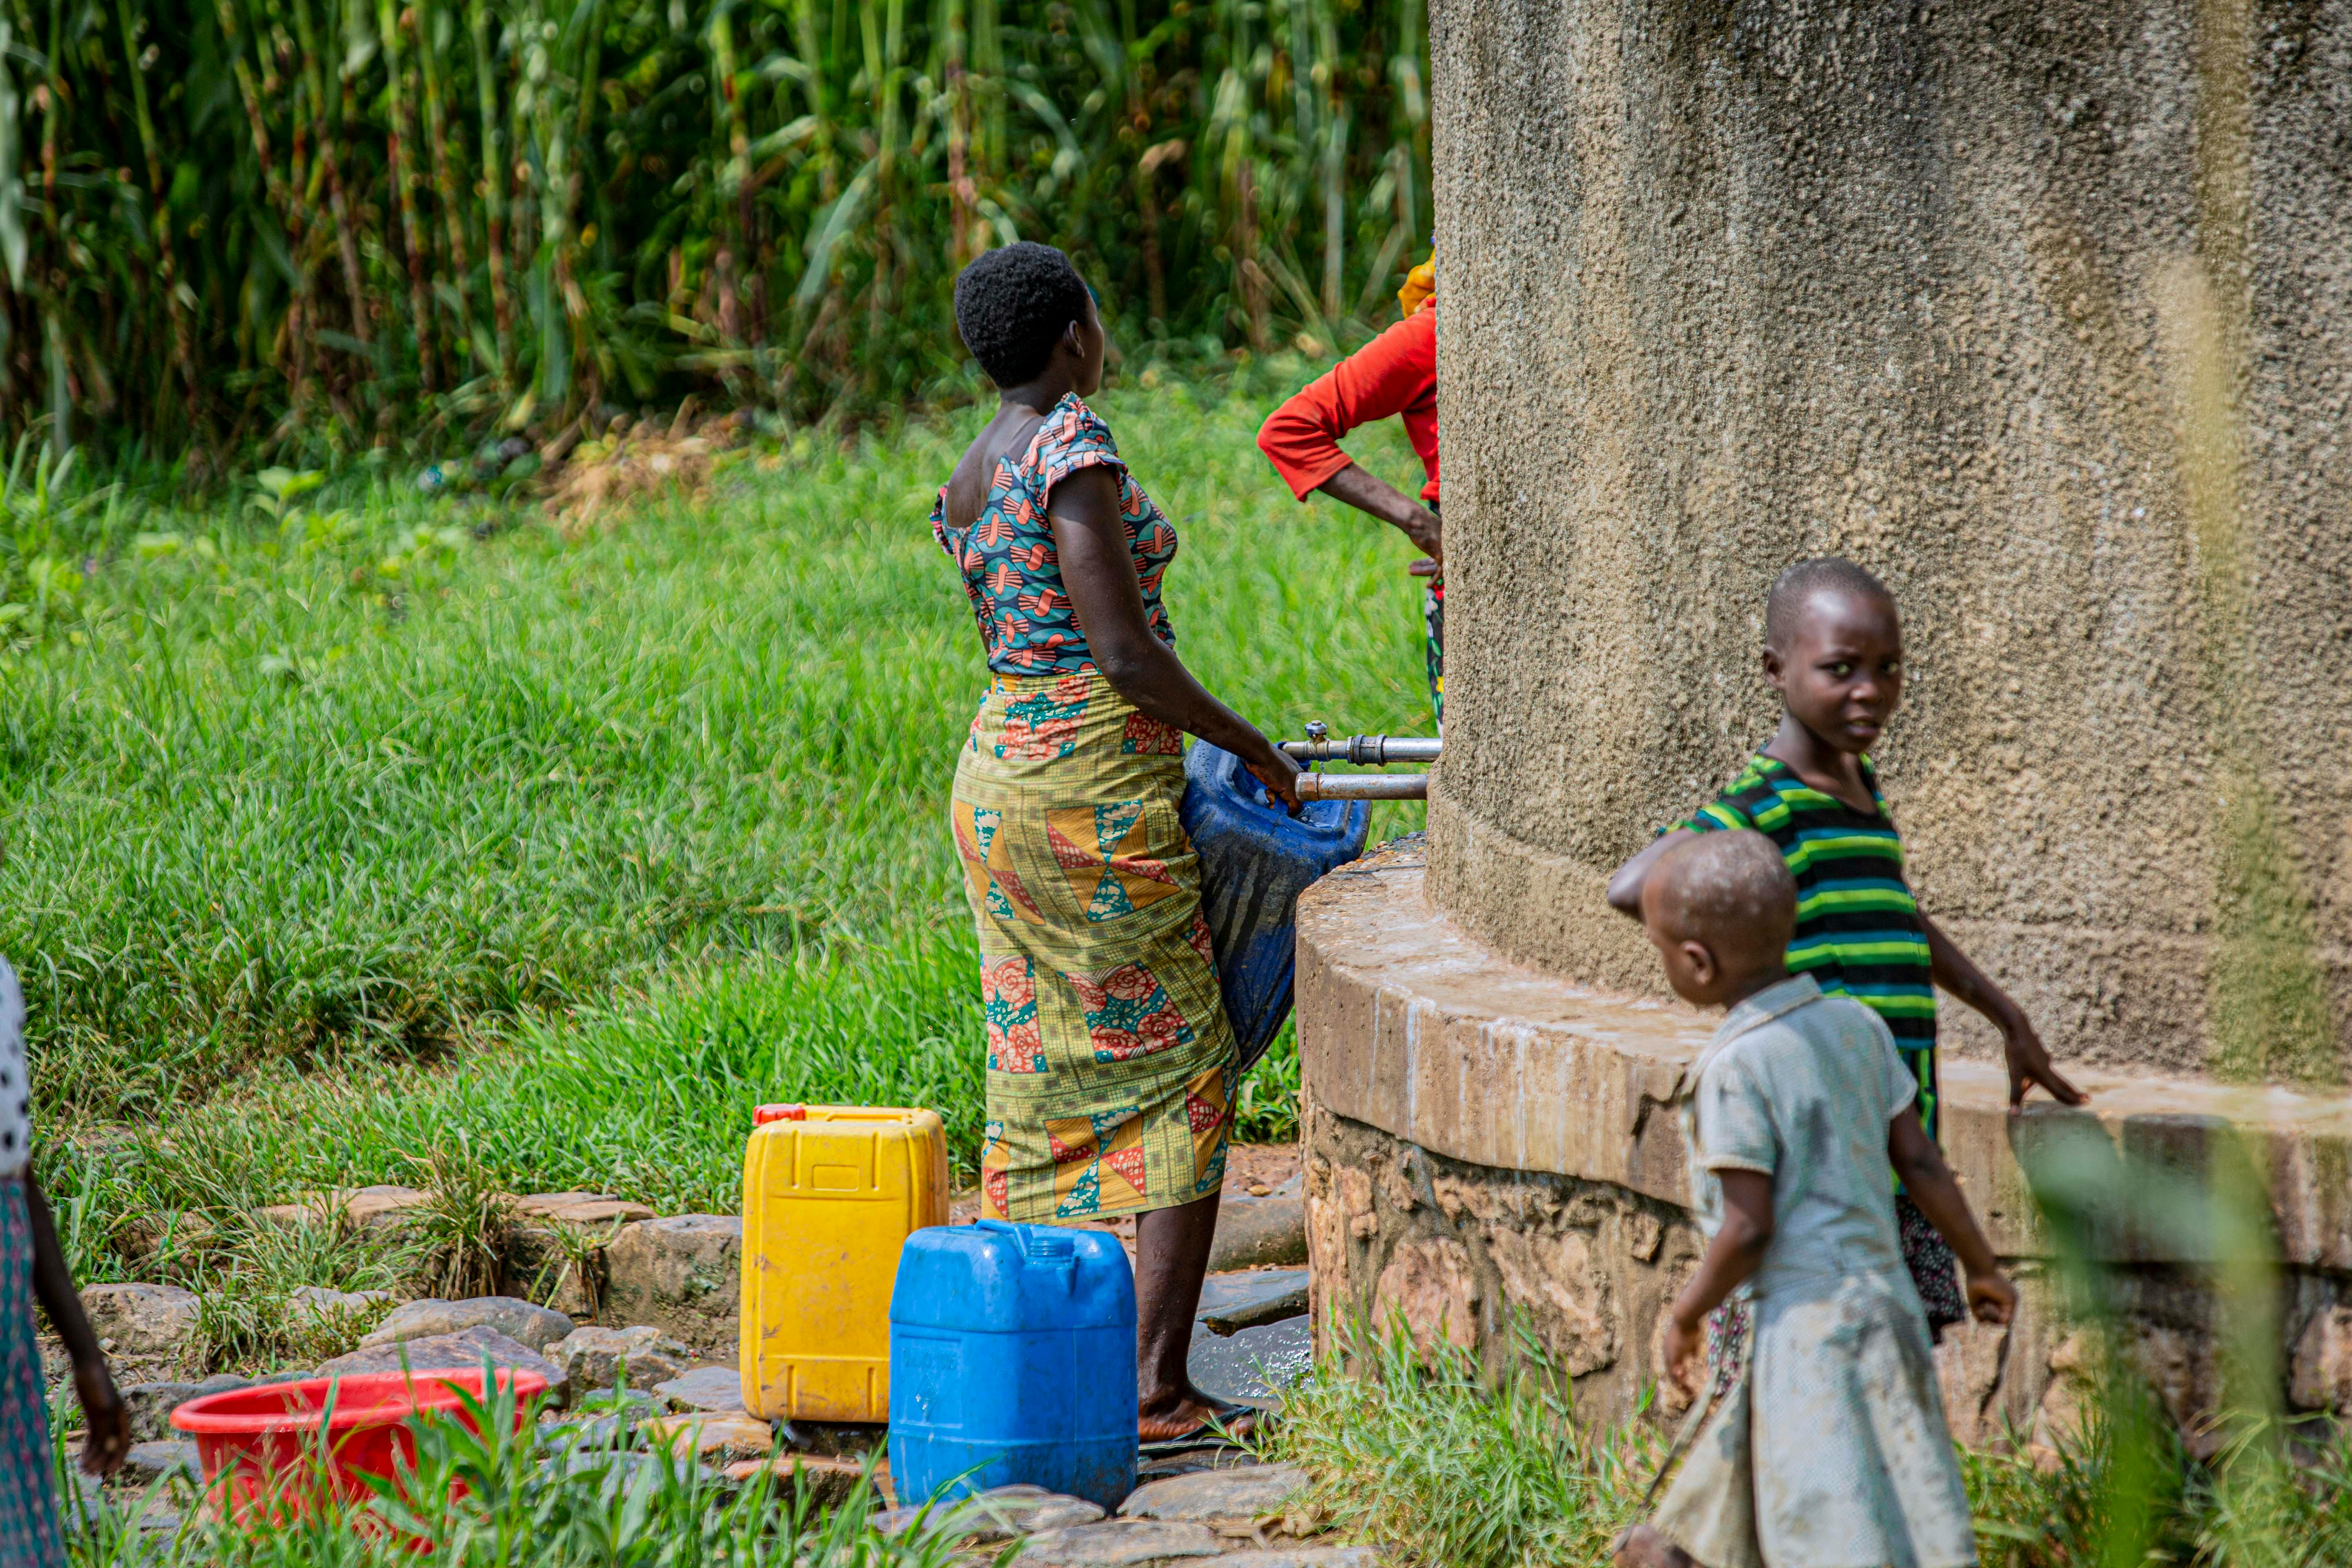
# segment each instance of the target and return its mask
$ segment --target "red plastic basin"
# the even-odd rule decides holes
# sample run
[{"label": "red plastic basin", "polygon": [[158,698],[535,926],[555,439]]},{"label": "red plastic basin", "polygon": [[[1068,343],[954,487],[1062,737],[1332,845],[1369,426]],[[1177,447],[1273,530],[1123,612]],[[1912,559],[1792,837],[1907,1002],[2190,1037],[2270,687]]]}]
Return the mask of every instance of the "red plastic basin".
[{"label": "red plastic basin", "polygon": [[[320,1492],[352,1502],[363,1501],[373,1495],[363,1478],[393,1479],[414,1457],[413,1417],[430,1413],[452,1413],[470,1429],[479,1430],[460,1396],[483,1397],[484,1373],[478,1368],[363,1374],[268,1384],[206,1395],[181,1406],[171,1416],[173,1427],[195,1440],[212,1507],[242,1523],[259,1512],[278,1520],[302,1516]],[[496,1387],[514,1394],[516,1430],[527,1424],[531,1399],[546,1391],[546,1378],[537,1373],[500,1369]]]}]

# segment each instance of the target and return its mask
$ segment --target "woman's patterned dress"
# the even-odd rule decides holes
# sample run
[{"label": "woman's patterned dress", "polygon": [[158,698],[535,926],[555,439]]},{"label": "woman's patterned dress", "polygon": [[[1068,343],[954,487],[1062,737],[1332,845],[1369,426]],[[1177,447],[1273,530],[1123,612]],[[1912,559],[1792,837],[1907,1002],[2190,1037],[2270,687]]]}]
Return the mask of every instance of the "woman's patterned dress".
[{"label": "woman's patterned dress", "polygon": [[988,1054],[983,1208],[988,1216],[1028,1222],[1074,1221],[1181,1205],[1216,1191],[1223,1179],[1236,1075],[1234,1040],[1224,1015],[1200,903],[1198,863],[1176,815],[1183,784],[1181,732],[1134,709],[1095,668],[1063,584],[1045,507],[1053,485],[1083,467],[1104,466],[1118,478],[1123,520],[1152,632],[1172,647],[1174,637],[1160,598],[1160,579],[1178,545],[1174,531],[1126,470],[1106,425],[1074,395],[1057,404],[1021,457],[1002,458],[982,516],[967,530],[947,523],[944,489],[930,519],[937,539],[961,568],[993,676],[959,760],[949,816],[979,934]]}]

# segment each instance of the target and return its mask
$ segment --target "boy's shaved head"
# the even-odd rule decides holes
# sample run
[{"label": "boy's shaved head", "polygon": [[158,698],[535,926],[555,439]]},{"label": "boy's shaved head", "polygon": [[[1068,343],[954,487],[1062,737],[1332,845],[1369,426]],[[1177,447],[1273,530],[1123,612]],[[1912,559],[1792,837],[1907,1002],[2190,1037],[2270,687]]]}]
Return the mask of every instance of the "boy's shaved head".
[{"label": "boy's shaved head", "polygon": [[1759,832],[1742,830],[1700,835],[1668,853],[1649,874],[1655,891],[1644,890],[1661,933],[1676,942],[1699,942],[1717,952],[1727,964],[1737,969],[1747,956],[1761,961],[1784,952],[1793,933],[1796,918],[1796,884],[1778,847]]},{"label": "boy's shaved head", "polygon": [[1843,557],[1826,556],[1805,560],[1787,567],[1775,581],[1767,598],[1765,637],[1768,647],[1785,653],[1792,639],[1804,609],[1816,595],[1823,593],[1877,600],[1892,607],[1895,596],[1878,578],[1861,566]]}]

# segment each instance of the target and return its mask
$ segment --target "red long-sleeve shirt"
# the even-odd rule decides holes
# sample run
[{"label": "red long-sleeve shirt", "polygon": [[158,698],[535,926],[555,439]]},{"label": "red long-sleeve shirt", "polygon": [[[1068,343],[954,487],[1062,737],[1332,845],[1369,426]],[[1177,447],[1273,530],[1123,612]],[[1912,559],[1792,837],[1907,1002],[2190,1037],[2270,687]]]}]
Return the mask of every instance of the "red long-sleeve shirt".
[{"label": "red long-sleeve shirt", "polygon": [[1256,442],[1300,501],[1352,461],[1337,443],[1353,428],[1391,416],[1402,416],[1410,441],[1424,465],[1426,478],[1421,499],[1434,502],[1440,494],[1436,390],[1437,312],[1433,302],[1388,330],[1281,405],[1264,423]]}]

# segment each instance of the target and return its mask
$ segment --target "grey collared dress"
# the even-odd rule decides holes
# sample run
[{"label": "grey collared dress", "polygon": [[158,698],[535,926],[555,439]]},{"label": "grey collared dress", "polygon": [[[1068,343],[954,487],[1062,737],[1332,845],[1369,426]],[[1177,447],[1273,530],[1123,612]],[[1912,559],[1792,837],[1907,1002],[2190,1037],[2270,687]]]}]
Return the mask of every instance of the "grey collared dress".
[{"label": "grey collared dress", "polygon": [[1685,1080],[1695,1086],[1683,1109],[1696,1215],[1710,1240],[1722,1223],[1721,1171],[1755,1170],[1773,1178],[1774,1234],[1751,1285],[1753,1330],[1746,1371],[1716,1381],[1716,1402],[1652,1524],[1707,1568],[1955,1568],[1978,1563],[1963,1481],[1939,1400],[1926,1317],[1901,1251],[1894,1211],[1887,1124],[1912,1103],[1917,1086],[1875,1013],[1799,974],[1734,1007]]}]

